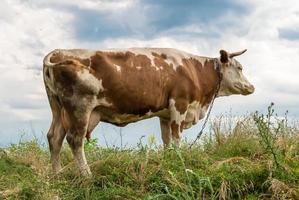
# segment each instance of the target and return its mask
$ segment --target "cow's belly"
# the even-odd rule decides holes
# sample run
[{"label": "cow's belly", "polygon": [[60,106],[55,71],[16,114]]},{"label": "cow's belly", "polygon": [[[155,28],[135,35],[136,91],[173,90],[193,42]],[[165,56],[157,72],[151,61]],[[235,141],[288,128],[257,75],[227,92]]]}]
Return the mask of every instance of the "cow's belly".
[{"label": "cow's belly", "polygon": [[199,102],[195,101],[188,106],[186,117],[184,121],[184,129],[188,129],[189,128],[193,125],[197,123],[198,121],[204,117],[207,110],[207,106],[202,106]]},{"label": "cow's belly", "polygon": [[168,109],[164,109],[156,112],[154,113],[150,111],[146,113],[143,115],[139,115],[123,113],[119,113],[111,109],[107,108],[100,107],[96,109],[95,108],[95,112],[100,116],[100,121],[102,121],[113,124],[119,126],[124,126],[130,123],[136,122],[141,120],[150,118],[154,117],[158,117],[169,118],[169,111]]}]

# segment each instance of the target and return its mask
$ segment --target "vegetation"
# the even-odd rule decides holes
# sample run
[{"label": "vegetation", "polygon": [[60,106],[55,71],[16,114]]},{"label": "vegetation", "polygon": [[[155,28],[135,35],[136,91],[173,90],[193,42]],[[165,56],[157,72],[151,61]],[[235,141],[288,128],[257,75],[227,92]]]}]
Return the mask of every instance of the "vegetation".
[{"label": "vegetation", "polygon": [[287,118],[282,119],[274,115],[273,105],[269,105],[268,114],[255,113],[234,123],[227,122],[226,118],[220,117],[213,121],[210,129],[211,135],[203,138],[201,142],[195,145],[190,149],[186,142],[180,148],[172,147],[166,150],[161,147],[157,147],[152,136],[147,145],[140,143],[136,149],[104,148],[98,146],[95,140],[86,144],[86,154],[93,173],[93,177],[87,178],[79,176],[78,171],[72,159],[70,149],[65,145],[62,151],[62,160],[64,167],[61,173],[57,177],[51,174],[48,149],[39,145],[36,141],[22,142],[0,150],[0,199],[149,199],[172,199],[176,200],[213,199],[299,199],[299,131],[296,125],[289,126]]}]

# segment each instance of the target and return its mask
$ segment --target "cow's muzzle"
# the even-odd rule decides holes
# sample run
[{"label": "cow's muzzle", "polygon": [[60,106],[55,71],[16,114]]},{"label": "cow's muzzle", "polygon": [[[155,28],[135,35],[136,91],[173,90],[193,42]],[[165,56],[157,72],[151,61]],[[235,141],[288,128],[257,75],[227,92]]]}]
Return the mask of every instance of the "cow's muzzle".
[{"label": "cow's muzzle", "polygon": [[246,95],[252,94],[255,90],[254,86],[251,84],[247,85],[246,85],[243,90],[243,93],[241,94]]},{"label": "cow's muzzle", "polygon": [[251,84],[245,84],[247,85],[243,84],[235,84],[234,86],[238,92],[237,93],[244,95],[248,95],[253,93],[255,89],[253,85]]}]

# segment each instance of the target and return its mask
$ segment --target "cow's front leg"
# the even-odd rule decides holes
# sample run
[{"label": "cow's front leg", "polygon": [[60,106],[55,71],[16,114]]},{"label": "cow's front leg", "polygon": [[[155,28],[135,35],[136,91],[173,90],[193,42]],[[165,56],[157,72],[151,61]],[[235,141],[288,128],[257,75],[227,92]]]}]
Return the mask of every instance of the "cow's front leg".
[{"label": "cow's front leg", "polygon": [[161,131],[162,139],[164,146],[164,147],[168,147],[171,141],[172,136],[171,133],[170,123],[169,119],[166,119],[160,118],[160,123]]},{"label": "cow's front leg", "polygon": [[187,110],[188,104],[186,100],[180,100],[170,99],[169,107],[170,111],[170,127],[172,138],[173,141],[175,145],[179,146],[181,138],[181,134],[183,129],[183,124],[186,117]]}]

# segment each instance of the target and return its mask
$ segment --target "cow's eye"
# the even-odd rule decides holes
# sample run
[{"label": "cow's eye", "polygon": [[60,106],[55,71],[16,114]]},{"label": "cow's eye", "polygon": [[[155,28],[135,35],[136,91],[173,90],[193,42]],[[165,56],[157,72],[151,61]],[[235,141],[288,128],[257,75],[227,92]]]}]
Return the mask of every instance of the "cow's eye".
[{"label": "cow's eye", "polygon": [[242,67],[238,67],[238,70],[242,71]]}]

